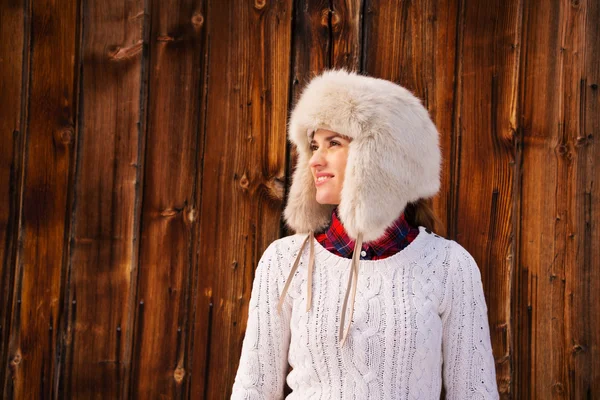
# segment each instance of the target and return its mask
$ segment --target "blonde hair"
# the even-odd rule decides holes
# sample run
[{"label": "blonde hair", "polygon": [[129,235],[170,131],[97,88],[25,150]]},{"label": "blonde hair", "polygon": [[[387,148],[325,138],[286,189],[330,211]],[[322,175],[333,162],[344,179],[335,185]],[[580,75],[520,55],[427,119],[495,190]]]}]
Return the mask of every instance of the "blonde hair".
[{"label": "blonde hair", "polygon": [[405,217],[408,223],[416,227],[423,226],[432,231],[444,231],[444,225],[433,209],[428,200],[424,199],[420,199],[415,202],[408,203],[404,211]]}]

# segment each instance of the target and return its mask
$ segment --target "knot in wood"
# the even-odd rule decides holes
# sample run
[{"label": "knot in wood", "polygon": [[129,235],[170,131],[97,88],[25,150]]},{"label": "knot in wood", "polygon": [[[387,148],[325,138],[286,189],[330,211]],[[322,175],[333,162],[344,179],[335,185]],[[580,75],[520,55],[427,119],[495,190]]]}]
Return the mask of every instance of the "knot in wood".
[{"label": "knot in wood", "polygon": [[203,25],[204,21],[204,17],[203,16],[200,12],[195,12],[197,13],[194,13],[191,19],[192,26],[193,26],[196,31],[199,31]]},{"label": "knot in wood", "polygon": [[182,382],[185,375],[185,370],[181,367],[179,367],[175,369],[174,374],[174,378],[175,380],[178,384]]},{"label": "knot in wood", "polygon": [[56,139],[58,142],[68,146],[69,145],[73,142],[74,138],[74,129],[71,127],[65,127],[57,132],[56,135]]},{"label": "knot in wood", "polygon": [[334,28],[340,25],[341,19],[338,13],[334,11],[332,11],[331,14],[331,24],[333,28]]},{"label": "knot in wood", "polygon": [[166,208],[160,211],[160,216],[163,217],[170,218],[168,217],[173,217],[180,213],[183,210],[180,208]]},{"label": "knot in wood", "polygon": [[191,224],[194,223],[194,222],[196,218],[196,211],[194,208],[190,207],[191,208],[187,208],[185,212],[186,220],[187,222]]},{"label": "knot in wood", "polygon": [[143,48],[143,40],[138,40],[137,42],[129,46],[124,47],[118,46],[113,46],[109,47],[108,56],[109,60],[117,62],[119,61],[131,59],[141,52]]},{"label": "knot in wood", "polygon": [[320,22],[322,26],[327,27],[329,27],[329,20],[330,10],[328,9],[323,9],[321,13],[321,18]]},{"label": "knot in wood", "polygon": [[254,4],[254,8],[258,10],[262,10],[265,6],[266,4],[266,0],[255,0]]},{"label": "knot in wood", "polygon": [[562,156],[563,156],[568,152],[568,148],[567,145],[563,144],[562,143],[559,147],[558,145],[558,154]]},{"label": "knot in wood", "polygon": [[578,136],[576,139],[576,147],[583,147],[587,145],[588,144],[588,140],[587,137],[583,136]]},{"label": "knot in wood", "polygon": [[577,344],[573,346],[572,351],[573,354],[576,354],[580,352],[585,352],[586,350],[587,349],[583,346],[579,344]]},{"label": "knot in wood", "polygon": [[11,366],[17,366],[22,361],[22,357],[20,351],[17,351],[17,352],[11,361]]},{"label": "knot in wood", "polygon": [[564,386],[561,382],[557,382],[552,385],[552,392],[558,394],[563,394],[564,392]]},{"label": "knot in wood", "polygon": [[248,189],[249,187],[250,182],[245,172],[241,178],[239,183],[241,188],[242,187],[244,189]]}]

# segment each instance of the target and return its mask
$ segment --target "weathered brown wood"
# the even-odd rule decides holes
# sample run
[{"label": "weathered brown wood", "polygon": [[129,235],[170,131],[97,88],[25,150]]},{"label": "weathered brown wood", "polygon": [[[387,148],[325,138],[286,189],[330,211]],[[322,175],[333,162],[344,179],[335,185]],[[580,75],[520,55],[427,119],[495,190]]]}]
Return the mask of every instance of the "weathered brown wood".
[{"label": "weathered brown wood", "polygon": [[17,255],[8,358],[11,373],[7,375],[4,386],[4,398],[49,398],[56,388],[54,378],[58,328],[64,287],[62,283],[64,258],[67,249],[66,234],[69,223],[70,194],[75,138],[75,93],[78,33],[78,2],[59,0],[50,4],[28,4],[31,11],[31,46],[29,86],[28,121],[25,131],[26,149],[24,168],[23,204],[20,217],[22,231]]},{"label": "weathered brown wood", "polygon": [[330,0],[313,1],[299,0],[294,3],[294,13],[292,34],[293,38],[293,46],[291,50],[293,54],[292,66],[293,72],[293,85],[294,90],[291,103],[295,103],[300,91],[296,88],[303,88],[314,75],[325,68],[332,66],[331,54],[333,46],[331,34],[331,17],[332,11],[329,4]]},{"label": "weathered brown wood", "polygon": [[597,139],[600,128],[600,98],[598,94],[598,84],[600,80],[600,31],[597,26],[600,19],[600,7],[596,1],[586,1],[565,7],[566,28],[562,41],[564,59],[563,86],[565,100],[563,104],[565,141],[568,148],[567,159],[568,168],[563,185],[569,196],[565,205],[566,215],[566,237],[562,238],[565,255],[565,307],[564,311],[565,331],[564,346],[567,378],[565,398],[592,398],[600,395],[600,348],[598,344],[600,332],[600,230],[596,221],[600,220],[597,206],[600,192],[598,185],[598,172],[600,168],[600,150]]},{"label": "weathered brown wood", "polygon": [[578,105],[580,109],[570,111],[577,116],[578,126],[572,133],[577,156],[577,177],[575,181],[575,192],[570,211],[577,227],[576,240],[569,240],[571,257],[574,264],[569,286],[568,301],[571,306],[568,311],[568,321],[572,326],[572,340],[566,347],[570,352],[569,367],[570,392],[576,398],[593,398],[600,397],[600,245],[600,206],[600,30],[598,26],[600,19],[600,2],[589,0],[581,4],[581,16],[577,17],[574,29],[579,29],[584,23],[582,35],[584,41],[577,49],[573,49],[573,55],[582,58],[577,62],[584,66],[579,88],[575,93],[580,96]]},{"label": "weathered brown wood", "polygon": [[[210,327],[209,337],[202,336],[194,342],[194,374],[191,396],[218,399],[227,398],[237,371],[254,270],[263,251],[278,235],[284,188],[286,141],[285,133],[290,74],[291,15],[292,2],[237,1],[223,2],[211,2],[208,31],[210,42],[208,66],[210,79],[207,97],[207,118],[202,185],[202,200],[199,212],[200,224],[198,265],[199,271],[195,323],[195,332],[200,335],[201,330]],[[201,364],[205,357],[211,361],[208,367]]]},{"label": "weathered brown wood", "polygon": [[7,367],[6,358],[12,297],[12,290],[14,283],[14,257],[16,250],[20,209],[21,168],[24,149],[24,120],[27,112],[24,107],[27,88],[23,77],[28,75],[28,59],[23,57],[23,48],[27,43],[29,35],[24,29],[25,9],[20,2],[4,2],[0,9],[0,69],[0,144],[0,214],[0,382],[4,382]]},{"label": "weathered brown wood", "polygon": [[142,228],[139,259],[139,273],[137,294],[138,304],[135,326],[133,361],[130,396],[134,398],[180,398],[183,394],[188,373],[185,369],[188,329],[188,308],[191,284],[192,230],[197,221],[196,196],[198,191],[195,178],[198,171],[199,133],[198,120],[201,77],[199,71],[203,58],[202,35],[205,17],[204,3],[190,0],[151,1],[150,59],[148,119],[142,215]]},{"label": "weathered brown wood", "polygon": [[[562,75],[560,65],[556,60],[560,56],[561,32],[560,1],[531,4],[526,8],[525,33],[526,50],[524,54],[522,101],[523,128],[522,193],[521,220],[519,256],[520,266],[527,278],[519,282],[521,295],[519,300],[524,317],[531,319],[522,325],[529,328],[520,332],[521,339],[529,336],[529,342],[518,349],[527,362],[518,365],[522,378],[519,382],[517,397],[532,398],[566,398],[564,393],[567,377],[561,370],[564,353],[564,321],[563,317],[565,276],[564,251],[556,248],[558,236],[565,237],[565,223],[566,211],[561,203],[570,195],[564,190],[564,175],[567,164],[564,160],[567,150],[565,143],[561,143],[562,123],[560,102],[562,95],[559,89]],[[562,144],[562,155],[557,151]],[[524,305],[530,311],[525,314]]]},{"label": "weathered brown wood", "polygon": [[[589,328],[590,317],[600,315],[599,292],[600,287],[596,286],[595,292],[590,286],[590,272],[600,268],[599,258],[585,258],[592,250],[591,231],[586,223],[586,212],[593,211],[586,202],[595,182],[591,167],[594,160],[594,148],[587,148],[591,143],[585,130],[586,120],[582,107],[586,107],[586,96],[590,91],[586,83],[587,69],[594,63],[586,64],[586,56],[598,62],[599,58],[594,54],[600,47],[593,41],[586,47],[586,22],[589,18],[585,9],[594,2],[579,2],[561,6],[560,12],[563,29],[560,39],[562,68],[560,82],[563,99],[560,105],[558,163],[560,182],[558,188],[561,198],[557,200],[560,220],[557,224],[556,253],[561,254],[554,258],[552,268],[559,271],[557,278],[562,275],[564,309],[554,309],[562,315],[564,333],[562,347],[564,357],[560,369],[565,378],[562,387],[552,382],[554,396],[568,398],[586,398],[592,384],[590,367],[595,346],[588,348],[592,332]],[[597,104],[590,111],[595,115],[600,109]],[[599,159],[600,154],[596,149],[595,160]],[[597,29],[598,19],[594,23]]]},{"label": "weathered brown wood", "polygon": [[118,398],[128,377],[129,362],[125,354],[126,336],[132,330],[129,306],[131,296],[136,294],[130,282],[135,273],[134,256],[134,216],[137,171],[140,165],[138,150],[141,141],[138,124],[140,116],[140,87],[144,6],[143,1],[132,0],[125,2],[83,2],[82,70],[83,70],[78,131],[78,166],[75,181],[75,204],[73,220],[66,320],[68,324],[64,355],[61,360],[60,397],[71,398]]},{"label": "weathered brown wood", "polygon": [[[520,212],[521,221],[519,257],[521,266],[518,301],[520,314],[519,350],[527,355],[523,362],[518,364],[518,397],[541,398],[592,398],[598,394],[598,383],[593,393],[591,379],[598,376],[597,360],[598,332],[598,272],[599,265],[597,245],[591,240],[598,237],[598,230],[589,223],[594,217],[594,189],[594,165],[598,165],[598,147],[593,145],[594,131],[586,129],[594,127],[594,114],[598,114],[598,98],[591,86],[587,87],[588,75],[598,80],[597,51],[597,32],[590,34],[597,27],[598,9],[590,2],[551,2],[527,3],[525,39],[527,47],[524,53],[522,94],[523,118],[522,204]],[[588,6],[595,11],[595,22],[585,13]]]},{"label": "weathered brown wood", "polygon": [[331,33],[331,41],[332,45],[330,62],[332,67],[339,68],[344,68],[359,71],[361,68],[361,53],[362,41],[361,10],[364,0],[333,0],[331,3],[332,7],[329,22],[329,29]]},{"label": "weathered brown wood", "polygon": [[511,362],[513,355],[511,344],[511,313],[506,300],[510,298],[512,287],[514,222],[513,218],[514,154],[514,138],[517,127],[518,70],[521,17],[521,3],[498,0],[491,2],[465,2],[461,31],[460,73],[457,78],[460,89],[460,100],[457,104],[458,123],[455,130],[456,152],[453,160],[457,165],[455,186],[456,194],[455,239],[471,252],[480,269],[487,303],[491,338],[495,358],[498,387],[502,398],[511,398]]}]

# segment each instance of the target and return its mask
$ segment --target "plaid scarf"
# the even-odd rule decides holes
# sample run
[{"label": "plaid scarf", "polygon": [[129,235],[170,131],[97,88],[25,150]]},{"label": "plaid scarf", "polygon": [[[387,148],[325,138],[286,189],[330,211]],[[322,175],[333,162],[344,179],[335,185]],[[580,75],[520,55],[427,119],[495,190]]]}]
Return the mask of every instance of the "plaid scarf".
[{"label": "plaid scarf", "polygon": [[[375,241],[362,244],[361,260],[376,260],[386,258],[395,254],[410,244],[419,233],[419,229],[410,225],[405,218],[403,212],[386,230],[385,234]],[[330,225],[323,233],[315,233],[316,240],[327,250],[335,254],[345,258],[352,258],[353,251],[355,242],[350,239],[337,215],[337,206],[333,211]]]}]

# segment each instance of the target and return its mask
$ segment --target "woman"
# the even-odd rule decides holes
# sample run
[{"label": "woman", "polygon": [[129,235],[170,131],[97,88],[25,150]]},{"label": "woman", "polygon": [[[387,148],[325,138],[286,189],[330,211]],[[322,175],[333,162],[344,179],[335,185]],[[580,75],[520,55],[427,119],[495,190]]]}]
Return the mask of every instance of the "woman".
[{"label": "woman", "polygon": [[394,83],[341,70],[332,70],[314,78],[304,90],[291,115],[289,135],[298,152],[298,160],[284,214],[285,221],[297,234],[274,241],[264,252],[257,268],[250,301],[248,323],[239,366],[231,399],[269,399],[282,397],[289,364],[292,368],[286,381],[292,390],[289,399],[439,399],[443,383],[448,399],[498,399],[486,306],[479,270],[472,256],[459,243],[437,236],[418,216],[426,200],[439,191],[441,158],[438,133],[426,110],[410,92]]}]

